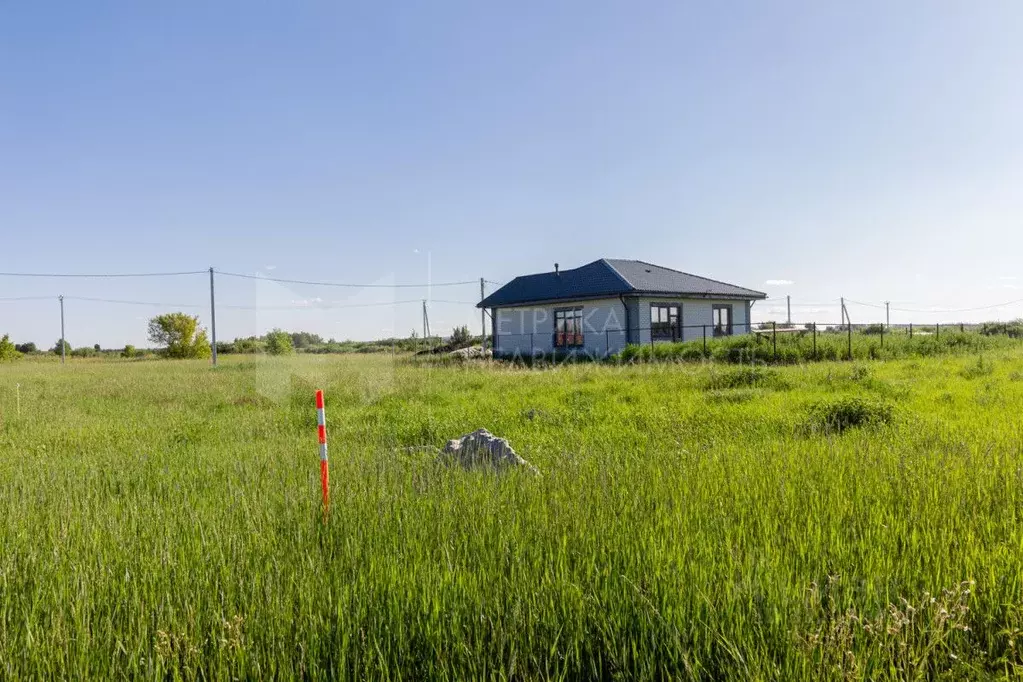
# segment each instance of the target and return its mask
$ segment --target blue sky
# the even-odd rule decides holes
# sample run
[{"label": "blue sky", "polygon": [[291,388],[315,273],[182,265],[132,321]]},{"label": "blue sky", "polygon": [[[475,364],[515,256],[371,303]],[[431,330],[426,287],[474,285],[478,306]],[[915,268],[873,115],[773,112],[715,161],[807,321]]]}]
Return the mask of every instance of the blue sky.
[{"label": "blue sky", "polygon": [[[381,284],[492,280],[610,257],[638,258],[767,291],[773,296],[792,295],[797,319],[837,319],[837,297],[921,310],[970,308],[1023,298],[1023,5],[1017,2],[792,2],[332,3],[324,2],[0,3],[0,272],[121,272],[217,269],[298,279]],[[343,339],[405,334],[420,323],[420,300],[476,301],[479,285],[431,289],[331,289],[219,278],[218,302],[259,309],[218,311],[220,338],[263,332],[270,327],[302,328]],[[65,295],[190,305],[206,324],[207,279],[194,276],[143,280],[0,279],[0,297]],[[145,343],[145,318],[176,306],[153,307],[68,300],[68,338],[74,345]],[[0,332],[48,346],[60,335],[56,301],[0,302]],[[1023,317],[1023,303],[1006,308],[968,313],[894,313],[892,321]],[[480,320],[470,305],[434,302],[430,314],[435,330]],[[761,319],[781,317],[770,301],[754,307]],[[854,321],[876,318],[879,310],[852,306]],[[403,300],[394,306],[322,309]]]}]

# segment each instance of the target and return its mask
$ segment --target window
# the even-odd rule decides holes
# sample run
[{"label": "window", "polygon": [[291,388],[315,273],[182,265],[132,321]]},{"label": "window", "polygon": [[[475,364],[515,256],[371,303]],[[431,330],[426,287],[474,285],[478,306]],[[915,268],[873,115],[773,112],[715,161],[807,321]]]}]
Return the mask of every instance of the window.
[{"label": "window", "polygon": [[713,332],[714,336],[727,336],[732,335],[732,305],[713,305]]},{"label": "window", "polygon": [[582,307],[567,309],[560,309],[554,311],[555,324],[554,347],[559,348],[578,347],[584,345],[584,339],[582,325]]},{"label": "window", "polygon": [[679,325],[680,313],[680,306],[672,304],[656,304],[651,304],[651,335],[653,340],[681,340],[681,330]]}]

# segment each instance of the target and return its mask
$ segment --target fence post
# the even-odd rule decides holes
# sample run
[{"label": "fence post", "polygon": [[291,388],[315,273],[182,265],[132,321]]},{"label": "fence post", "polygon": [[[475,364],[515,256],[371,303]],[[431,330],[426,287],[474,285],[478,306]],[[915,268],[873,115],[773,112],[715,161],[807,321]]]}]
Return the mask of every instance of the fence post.
[{"label": "fence post", "polygon": [[609,335],[609,330],[605,328],[606,346],[606,355],[609,357],[611,354]]},{"label": "fence post", "polygon": [[774,361],[777,361],[777,326],[776,322],[772,322],[772,333],[773,351],[773,355]]},{"label": "fence post", "polygon": [[940,336],[940,323],[936,323],[935,327],[935,331],[936,341]]},{"label": "fence post", "polygon": [[702,325],[703,343],[703,354],[705,358],[707,355],[707,325]]},{"label": "fence post", "polygon": [[880,344],[881,348],[885,347],[884,346],[884,337],[885,325],[881,325]]},{"label": "fence post", "polygon": [[848,350],[848,360],[852,361],[853,357],[852,350],[852,329],[851,320],[849,320],[847,326]]},{"label": "fence post", "polygon": [[534,338],[535,332],[530,332],[530,354],[531,360],[535,359],[534,342]]},{"label": "fence post", "polygon": [[912,339],[913,337],[913,323],[909,323],[909,338]]},{"label": "fence post", "polygon": [[815,322],[813,322],[812,325],[813,349],[813,355],[814,359],[817,359],[817,327]]},{"label": "fence post", "polygon": [[965,332],[964,323],[960,323],[960,332],[963,333]]}]

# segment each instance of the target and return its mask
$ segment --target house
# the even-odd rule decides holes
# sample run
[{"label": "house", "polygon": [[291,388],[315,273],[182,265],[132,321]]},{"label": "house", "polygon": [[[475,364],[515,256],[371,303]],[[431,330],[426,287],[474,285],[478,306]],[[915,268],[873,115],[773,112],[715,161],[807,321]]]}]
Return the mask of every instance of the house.
[{"label": "house", "polygon": [[477,306],[491,311],[494,355],[500,357],[530,356],[573,353],[601,357],[618,352],[628,344],[655,344],[660,342],[687,341],[751,332],[750,315],[753,302],[767,298],[764,293],[636,260],[601,259],[571,270],[560,270],[556,263],[554,271],[517,277],[481,301]]}]

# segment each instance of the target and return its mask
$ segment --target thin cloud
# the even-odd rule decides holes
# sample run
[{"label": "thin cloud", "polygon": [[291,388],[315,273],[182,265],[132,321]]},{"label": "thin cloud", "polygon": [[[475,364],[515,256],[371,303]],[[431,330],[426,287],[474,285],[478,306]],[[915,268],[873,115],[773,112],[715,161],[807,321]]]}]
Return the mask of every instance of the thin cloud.
[{"label": "thin cloud", "polygon": [[769,279],[764,283],[768,286],[777,286],[781,287],[786,286],[790,286],[794,284],[793,280],[781,279]]},{"label": "thin cloud", "polygon": [[1001,276],[1000,275],[999,280],[1005,282],[1009,282],[1014,281],[1018,279],[1016,276],[1008,275],[1005,276]]},{"label": "thin cloud", "polygon": [[277,266],[275,265],[267,265],[263,267],[265,268],[263,269],[270,271],[275,270]]}]

